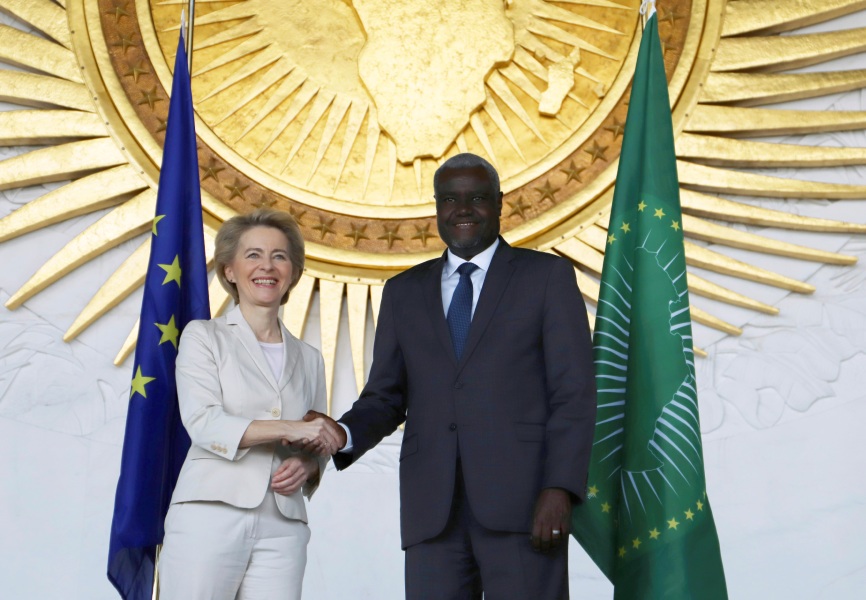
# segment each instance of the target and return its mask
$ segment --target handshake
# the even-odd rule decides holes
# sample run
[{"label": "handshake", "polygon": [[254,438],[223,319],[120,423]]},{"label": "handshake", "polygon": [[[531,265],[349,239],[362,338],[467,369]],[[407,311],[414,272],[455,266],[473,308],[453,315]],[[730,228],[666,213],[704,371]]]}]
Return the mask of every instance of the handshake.
[{"label": "handshake", "polygon": [[334,420],[325,414],[311,410],[304,416],[302,421],[283,421],[287,429],[282,438],[282,444],[287,445],[310,454],[325,456],[334,455],[347,444],[347,436],[345,430]]}]

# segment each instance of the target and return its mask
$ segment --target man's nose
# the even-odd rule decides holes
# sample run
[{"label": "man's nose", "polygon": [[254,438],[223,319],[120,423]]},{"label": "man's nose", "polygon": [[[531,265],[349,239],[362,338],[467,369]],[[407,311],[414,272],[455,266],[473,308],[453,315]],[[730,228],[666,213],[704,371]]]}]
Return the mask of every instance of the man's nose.
[{"label": "man's nose", "polygon": [[472,212],[472,198],[464,198],[462,199],[458,199],[456,205],[456,212],[463,214]]}]

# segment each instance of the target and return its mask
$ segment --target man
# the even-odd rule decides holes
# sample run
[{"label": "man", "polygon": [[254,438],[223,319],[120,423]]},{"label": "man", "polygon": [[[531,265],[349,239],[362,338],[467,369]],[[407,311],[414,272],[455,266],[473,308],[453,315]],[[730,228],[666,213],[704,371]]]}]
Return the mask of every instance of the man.
[{"label": "man", "polygon": [[498,234],[502,197],[495,169],[480,157],[465,153],[447,160],[433,176],[439,234],[449,248],[442,257],[419,265],[389,280],[384,289],[369,380],[354,407],[340,419],[349,441],[334,458],[338,469],[344,469],[406,421],[400,460],[401,528],[405,554],[406,597],[412,600],[474,598],[536,600],[568,598],[567,543],[572,502],[583,501],[595,419],[595,391],[591,346],[586,311],[571,264],[565,259],[538,252],[510,247]]}]

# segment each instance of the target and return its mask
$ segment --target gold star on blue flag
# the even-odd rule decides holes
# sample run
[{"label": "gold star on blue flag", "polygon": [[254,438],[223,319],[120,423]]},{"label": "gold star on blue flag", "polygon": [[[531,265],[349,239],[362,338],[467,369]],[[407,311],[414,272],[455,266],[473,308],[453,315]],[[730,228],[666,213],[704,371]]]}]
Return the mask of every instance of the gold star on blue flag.
[{"label": "gold star on blue flag", "polygon": [[210,318],[198,164],[189,73],[182,35],[178,45],[155,217],[151,233],[151,251],[144,288],[139,333],[136,347],[119,481],[117,487],[109,546],[108,577],[123,598],[130,600],[148,600],[152,597],[156,546],[162,543],[164,533],[163,524],[177,477],[190,443],[180,419],[175,388],[175,365],[178,335],[190,320]]}]

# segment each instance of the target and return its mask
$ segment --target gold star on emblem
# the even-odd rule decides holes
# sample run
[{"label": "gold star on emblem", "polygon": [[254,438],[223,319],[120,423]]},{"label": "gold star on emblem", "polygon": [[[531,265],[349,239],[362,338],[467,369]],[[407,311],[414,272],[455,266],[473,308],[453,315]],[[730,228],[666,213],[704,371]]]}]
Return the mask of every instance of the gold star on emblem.
[{"label": "gold star on emblem", "polygon": [[698,511],[702,511],[704,505],[701,501],[697,501],[697,505],[696,503],[697,509]]},{"label": "gold star on emblem", "polygon": [[613,125],[605,126],[604,129],[613,133],[613,139],[615,140],[619,137],[624,134],[624,123],[620,122],[615,116]]},{"label": "gold star on emblem", "polygon": [[115,18],[115,23],[119,22],[120,18],[123,16],[129,17],[129,13],[127,10],[128,2],[124,2],[120,3],[115,0],[113,9],[106,14],[113,14]]},{"label": "gold star on emblem", "polygon": [[509,217],[519,214],[522,219],[526,220],[525,211],[530,208],[531,208],[531,204],[525,204],[521,195],[516,202],[506,202],[512,209],[511,214],[510,212]]},{"label": "gold star on emblem", "polygon": [[680,226],[678,221],[672,220],[671,228],[672,228],[677,231],[680,229]]},{"label": "gold star on emblem", "polygon": [[147,397],[145,386],[156,378],[152,377],[147,377],[142,375],[140,364],[131,383],[130,400],[135,393],[141,394],[145,398]]},{"label": "gold star on emblem", "polygon": [[638,206],[638,210],[641,212],[643,212],[647,205],[642,201],[641,201]]},{"label": "gold star on emblem", "polygon": [[117,47],[121,48],[125,56],[128,47],[137,47],[137,44],[134,42],[133,37],[134,34],[127,36],[120,34],[120,43],[112,44],[113,47]]},{"label": "gold star on emblem", "polygon": [[655,209],[655,213],[654,216],[660,219],[664,217],[665,215],[663,209]]},{"label": "gold star on emblem", "polygon": [[174,315],[173,314],[167,324],[154,323],[155,325],[162,333],[159,343],[160,345],[166,342],[171,342],[176,350],[178,346],[178,338],[180,331],[176,328]]},{"label": "gold star on emblem", "polygon": [[165,218],[165,215],[156,215],[153,220],[152,229],[152,233],[154,236],[158,236],[157,228],[157,224],[163,219]]},{"label": "gold star on emblem", "polygon": [[244,193],[245,190],[248,189],[249,185],[242,185],[239,179],[236,177],[232,185],[224,185],[224,187],[231,192],[229,199],[230,200],[236,197],[246,200]]},{"label": "gold star on emblem", "polygon": [[581,174],[587,167],[576,167],[574,162],[572,159],[568,168],[559,170],[567,175],[567,179],[565,183],[566,184],[573,180],[582,183]]},{"label": "gold star on emblem", "polygon": [[203,173],[201,180],[203,182],[208,179],[213,179],[218,182],[218,174],[226,168],[219,166],[212,156],[208,164],[200,167]]},{"label": "gold star on emblem", "polygon": [[392,246],[394,241],[397,240],[401,241],[404,239],[397,235],[400,225],[398,224],[390,228],[383,225],[384,231],[386,233],[376,239],[383,240],[387,240],[389,250]]},{"label": "gold star on emblem", "polygon": [[542,202],[548,199],[554,204],[556,203],[555,194],[560,188],[552,188],[550,184],[549,180],[546,180],[544,186],[539,188],[539,187],[533,188],[537,191],[541,193],[541,197],[539,198],[539,202]]},{"label": "gold star on emblem", "polygon": [[679,523],[675,518],[670,519],[672,520],[667,521],[669,529],[673,529],[676,530]]},{"label": "gold star on emblem", "polygon": [[599,145],[597,140],[593,140],[592,146],[583,151],[587,153],[592,156],[592,163],[599,159],[603,160],[607,160],[605,154],[604,154],[608,147]]},{"label": "gold star on emblem", "polygon": [[625,547],[620,547],[618,550],[618,556],[621,558],[625,556],[626,555],[626,551]]},{"label": "gold star on emblem", "polygon": [[426,240],[433,235],[430,232],[430,225],[428,222],[423,228],[419,225],[415,225],[416,230],[416,234],[412,238],[413,240],[417,239],[421,240],[423,245],[426,247]]},{"label": "gold star on emblem", "polygon": [[660,534],[660,532],[655,528],[649,532],[650,538],[654,540],[659,538]]},{"label": "gold star on emblem", "polygon": [[614,234],[610,234],[608,237],[608,244],[613,244],[617,239]]},{"label": "gold star on emblem", "polygon": [[353,239],[354,243],[353,245],[356,247],[361,239],[369,239],[369,237],[365,235],[367,224],[362,225],[358,226],[354,223],[350,224],[352,231],[348,234],[344,234],[344,236]]},{"label": "gold star on emblem", "polygon": [[142,99],[138,103],[138,105],[142,105],[147,104],[152,111],[156,103],[162,101],[162,98],[160,98],[155,85],[150,90],[146,91],[142,91]]},{"label": "gold star on emblem", "polygon": [[593,485],[588,488],[588,495],[591,497],[595,497],[598,493],[599,491],[597,487]]},{"label": "gold star on emblem", "polygon": [[179,264],[179,257],[176,255],[173,261],[170,265],[164,264],[158,264],[166,273],[162,286],[174,280],[180,288],[181,284],[181,268]]},{"label": "gold star on emblem", "polygon": [[129,71],[124,74],[124,76],[129,76],[133,77],[136,84],[140,75],[145,74],[150,74],[150,72],[143,67],[144,61],[139,61],[135,64],[130,66]]},{"label": "gold star on emblem", "polygon": [[254,204],[259,207],[269,208],[274,206],[277,200],[270,198],[263,194],[255,202],[254,200]]},{"label": "gold star on emblem", "polygon": [[639,538],[635,538],[632,542],[632,544],[633,548],[638,549],[640,546],[642,542],[641,541]]},{"label": "gold star on emblem", "polygon": [[289,206],[289,213],[295,220],[298,224],[301,224],[301,220],[306,213],[306,210],[302,210],[294,206]]},{"label": "gold star on emblem", "polygon": [[675,9],[669,9],[661,8],[661,14],[658,19],[659,23],[667,22],[673,27],[677,21],[684,18],[684,15],[680,15]]},{"label": "gold star on emblem", "polygon": [[685,514],[687,520],[693,520],[694,518],[694,513],[689,509],[687,509],[684,514]]},{"label": "gold star on emblem", "polygon": [[166,131],[167,121],[158,117],[156,117],[158,124],[156,129],[156,133],[162,132]]},{"label": "gold star on emblem", "polygon": [[604,503],[603,503],[601,508],[603,513],[609,513],[611,509],[611,506],[606,502]]},{"label": "gold star on emblem", "polygon": [[312,228],[321,232],[321,240],[328,234],[336,234],[332,226],[336,218],[324,218],[320,215],[319,219],[320,223]]},{"label": "gold star on emblem", "polygon": [[626,233],[630,232],[630,227],[629,223],[625,222],[623,222],[620,228],[624,233]]}]

